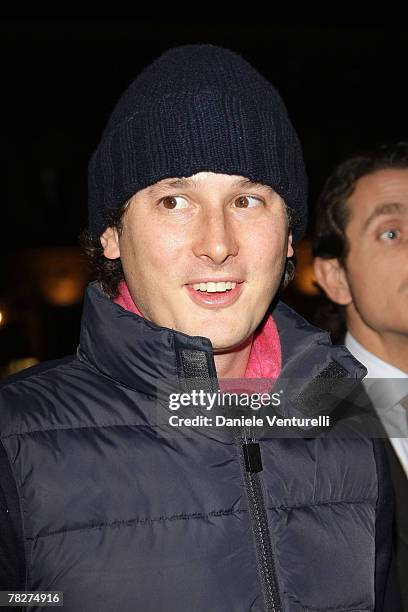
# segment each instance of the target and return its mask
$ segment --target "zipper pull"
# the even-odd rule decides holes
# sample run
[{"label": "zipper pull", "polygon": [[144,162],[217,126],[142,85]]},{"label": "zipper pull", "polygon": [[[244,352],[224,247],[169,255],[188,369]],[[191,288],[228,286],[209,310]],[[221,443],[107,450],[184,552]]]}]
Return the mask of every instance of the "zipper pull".
[{"label": "zipper pull", "polygon": [[242,446],[244,456],[246,471],[252,473],[257,473],[263,470],[262,462],[259,443],[255,442],[245,442]]}]

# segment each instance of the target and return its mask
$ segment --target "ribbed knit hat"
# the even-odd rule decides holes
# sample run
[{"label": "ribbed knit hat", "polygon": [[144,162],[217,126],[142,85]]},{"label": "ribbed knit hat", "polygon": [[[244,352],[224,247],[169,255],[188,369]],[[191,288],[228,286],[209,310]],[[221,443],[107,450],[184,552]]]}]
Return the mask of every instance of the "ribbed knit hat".
[{"label": "ribbed knit hat", "polygon": [[202,171],[239,175],[271,186],[294,212],[298,222],[293,231],[294,242],[303,235],[307,219],[307,182],[300,144],[281,97],[271,83],[256,71],[246,60],[231,50],[208,44],[178,46],[165,52],[142,71],[120,98],[110,117],[99,144],[89,163],[89,228],[94,237],[99,237],[108,224],[110,211],[120,208],[136,192],[165,178],[176,177],[187,177]]}]

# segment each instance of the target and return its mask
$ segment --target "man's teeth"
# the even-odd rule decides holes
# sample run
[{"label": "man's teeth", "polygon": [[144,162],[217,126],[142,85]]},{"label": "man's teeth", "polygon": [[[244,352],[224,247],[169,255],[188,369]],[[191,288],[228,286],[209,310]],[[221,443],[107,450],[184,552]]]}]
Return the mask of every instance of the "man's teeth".
[{"label": "man's teeth", "polygon": [[197,283],[192,285],[195,290],[210,292],[224,292],[232,289],[236,287],[236,282],[229,281],[225,282],[217,282]]}]

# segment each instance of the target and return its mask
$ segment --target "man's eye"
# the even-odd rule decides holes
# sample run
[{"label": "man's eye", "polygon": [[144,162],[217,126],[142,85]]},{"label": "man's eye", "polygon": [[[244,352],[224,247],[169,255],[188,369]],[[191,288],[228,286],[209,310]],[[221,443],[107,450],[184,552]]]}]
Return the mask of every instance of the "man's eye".
[{"label": "man's eye", "polygon": [[186,199],[180,196],[167,196],[163,198],[159,202],[162,206],[162,207],[168,210],[178,210],[186,208],[189,205]]},{"label": "man's eye", "polygon": [[397,239],[400,235],[400,231],[395,229],[388,229],[380,233],[380,239],[386,241],[392,241]]},{"label": "man's eye", "polygon": [[259,205],[262,204],[262,200],[253,196],[249,196],[245,195],[246,196],[241,196],[235,199],[235,204],[237,208],[251,208]]}]

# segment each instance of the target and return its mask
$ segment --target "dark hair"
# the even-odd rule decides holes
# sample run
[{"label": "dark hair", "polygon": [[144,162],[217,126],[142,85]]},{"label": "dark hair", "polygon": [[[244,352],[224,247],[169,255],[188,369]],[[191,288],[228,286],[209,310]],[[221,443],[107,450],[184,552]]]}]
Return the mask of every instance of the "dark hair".
[{"label": "dark hair", "polygon": [[[109,259],[105,257],[103,248],[101,244],[100,239],[95,237],[87,228],[80,233],[79,238],[80,245],[87,257],[92,273],[101,286],[106,295],[112,299],[117,297],[120,283],[124,276],[121,259]],[[121,208],[112,212],[106,225],[105,228],[110,227],[116,228],[120,237],[123,230],[123,222],[125,213],[130,199]],[[281,286],[283,289],[294,278],[295,272],[295,257],[286,259],[285,269]],[[288,226],[290,230],[297,224],[298,220],[294,212],[290,208],[286,207],[286,211],[288,222]]]},{"label": "dark hair", "polygon": [[313,255],[326,259],[337,258],[343,266],[348,253],[349,246],[346,239],[346,227],[351,214],[347,204],[348,198],[354,193],[358,179],[381,170],[390,169],[408,169],[408,140],[393,140],[381,144],[370,150],[352,156],[344,160],[337,165],[324,184],[317,203],[315,228],[313,242]]},{"label": "dark hair", "polygon": [[[121,260],[120,258],[114,259],[109,259],[105,257],[103,248],[99,238],[97,238],[91,233],[89,229],[84,229],[79,236],[79,242],[82,249],[88,259],[89,266],[93,275],[99,282],[103,290],[108,297],[112,299],[117,296],[119,285],[124,276]],[[111,227],[117,229],[119,237],[123,230],[123,226],[124,214],[127,208],[128,200],[122,207],[112,212],[105,227]]]}]

